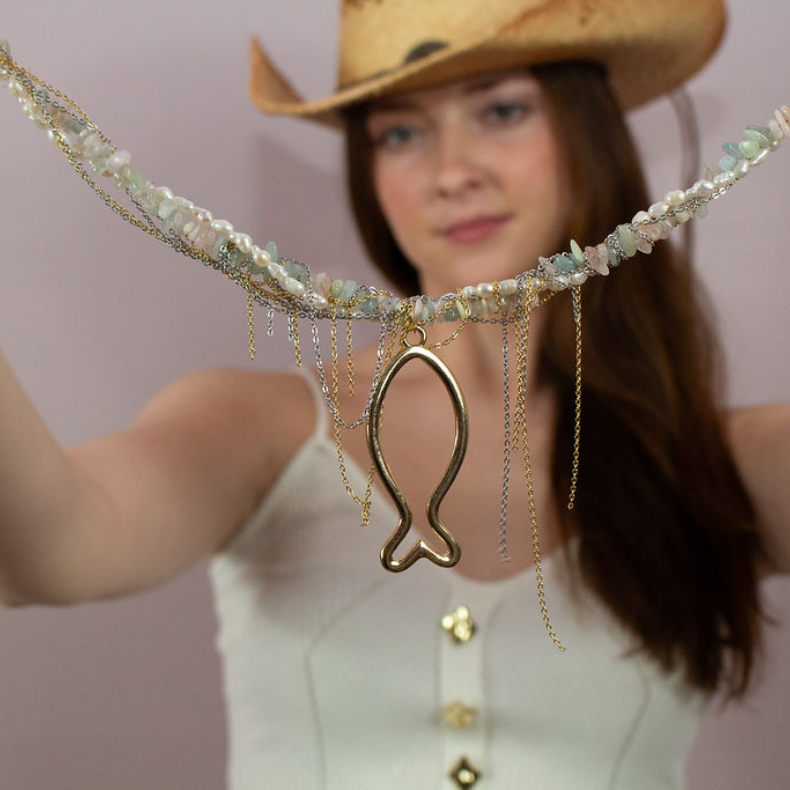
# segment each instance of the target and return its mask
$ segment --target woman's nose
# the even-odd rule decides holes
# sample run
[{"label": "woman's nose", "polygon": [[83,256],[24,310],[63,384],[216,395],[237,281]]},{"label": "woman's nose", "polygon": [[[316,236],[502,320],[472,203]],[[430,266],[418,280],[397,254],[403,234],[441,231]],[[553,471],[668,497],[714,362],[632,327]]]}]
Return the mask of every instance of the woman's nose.
[{"label": "woman's nose", "polygon": [[483,171],[480,160],[480,150],[469,130],[459,126],[443,129],[437,133],[436,140],[435,186],[438,193],[448,196],[453,196],[478,187],[483,182]]}]

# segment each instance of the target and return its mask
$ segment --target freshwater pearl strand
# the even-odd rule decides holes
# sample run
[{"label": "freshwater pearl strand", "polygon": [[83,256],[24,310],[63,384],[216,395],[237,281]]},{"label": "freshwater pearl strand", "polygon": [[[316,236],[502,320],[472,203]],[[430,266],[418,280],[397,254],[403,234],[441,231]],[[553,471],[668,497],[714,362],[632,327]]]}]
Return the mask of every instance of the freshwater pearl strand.
[{"label": "freshwater pearl strand", "polygon": [[322,272],[314,276],[303,262],[280,258],[274,241],[259,247],[248,233],[237,231],[228,220],[214,218],[212,212],[162,186],[156,186],[133,168],[131,152],[117,149],[76,105],[64,106],[52,98],[41,82],[11,60],[9,42],[0,40],[0,79],[19,100],[23,112],[58,144],[64,143],[94,175],[109,178],[159,224],[167,242],[178,241],[177,249],[190,248],[199,258],[241,276],[233,278],[256,291],[256,298],[272,309],[293,312],[312,318],[344,317],[354,319],[430,325],[436,321],[487,320],[492,316],[513,314],[527,291],[532,299],[543,291],[557,292],[583,285],[590,276],[607,276],[611,269],[640,252],[649,255],[655,244],[695,216],[705,218],[709,203],[719,198],[790,137],[790,107],[783,104],[763,126],[747,126],[739,143],[724,143],[720,162],[687,190],[670,190],[662,199],[619,226],[596,246],[581,247],[572,239],[569,251],[538,259],[538,266],[515,278],[463,287],[459,292],[435,298],[423,295],[402,300],[385,290],[359,285],[353,280],[334,279]]}]

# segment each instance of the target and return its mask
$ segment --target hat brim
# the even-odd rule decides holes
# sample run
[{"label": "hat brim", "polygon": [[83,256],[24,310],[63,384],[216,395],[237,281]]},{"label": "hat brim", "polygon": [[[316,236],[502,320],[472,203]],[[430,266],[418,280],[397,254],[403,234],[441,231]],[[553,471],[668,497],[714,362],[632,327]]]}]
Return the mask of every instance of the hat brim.
[{"label": "hat brim", "polygon": [[[623,109],[632,109],[672,90],[701,69],[718,47],[726,27],[726,13],[721,0],[664,0],[660,3],[641,0],[602,0],[594,6],[572,0],[563,0],[520,14],[498,30],[479,39],[450,44],[419,59],[357,83],[339,88],[335,93],[315,101],[303,101],[266,54],[256,38],[252,42],[250,97],[259,109],[268,114],[295,116],[342,128],[342,110],[350,105],[401,92],[417,90],[481,73],[565,60],[591,60],[605,66],[613,89]],[[578,6],[577,13],[570,13],[568,6]]]}]

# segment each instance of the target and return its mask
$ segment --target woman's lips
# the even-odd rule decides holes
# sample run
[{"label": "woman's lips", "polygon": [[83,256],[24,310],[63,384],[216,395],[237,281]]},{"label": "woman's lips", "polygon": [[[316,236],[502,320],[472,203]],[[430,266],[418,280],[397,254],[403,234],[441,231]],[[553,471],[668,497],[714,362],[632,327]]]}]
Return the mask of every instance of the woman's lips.
[{"label": "woman's lips", "polygon": [[510,217],[506,215],[498,216],[480,216],[461,221],[450,226],[441,231],[442,236],[453,242],[463,244],[478,242],[486,239],[495,234],[505,224],[509,221]]}]

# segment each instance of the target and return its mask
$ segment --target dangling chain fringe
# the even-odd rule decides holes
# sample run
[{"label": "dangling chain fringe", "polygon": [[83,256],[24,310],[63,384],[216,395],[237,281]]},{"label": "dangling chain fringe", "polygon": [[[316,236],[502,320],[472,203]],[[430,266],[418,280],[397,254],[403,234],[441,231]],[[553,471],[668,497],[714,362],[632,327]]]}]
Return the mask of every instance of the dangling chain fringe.
[{"label": "dangling chain fringe", "polygon": [[575,412],[573,446],[573,456],[569,497],[567,506],[568,510],[574,509],[578,481],[581,425],[582,387],[582,300],[580,286],[571,290],[573,309],[573,317],[575,325]]},{"label": "dangling chain fringe", "polygon": [[247,292],[247,307],[248,329],[248,348],[250,359],[254,360],[256,355],[255,338],[255,324],[254,309],[255,303],[251,293]]}]

